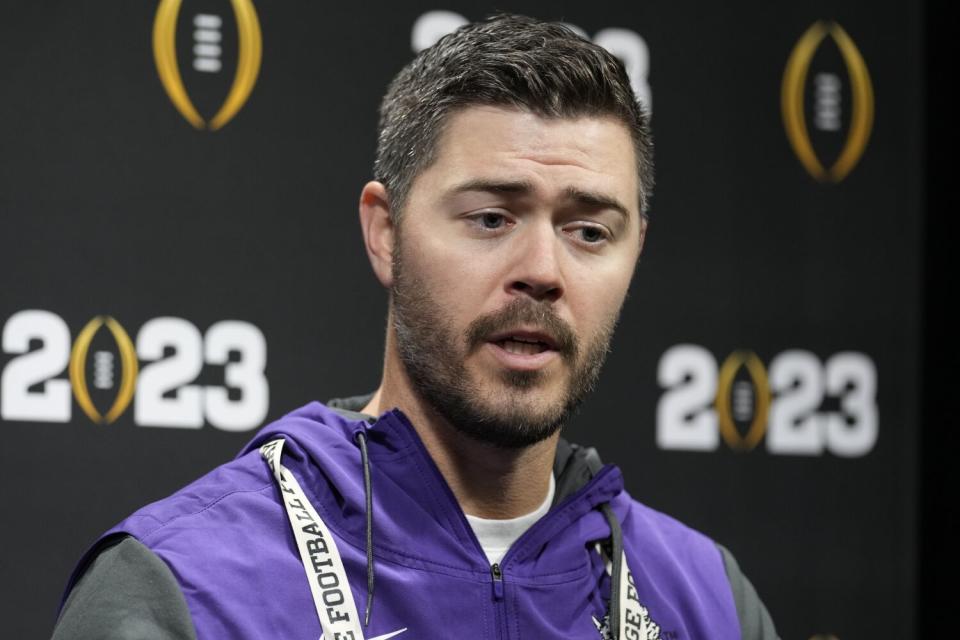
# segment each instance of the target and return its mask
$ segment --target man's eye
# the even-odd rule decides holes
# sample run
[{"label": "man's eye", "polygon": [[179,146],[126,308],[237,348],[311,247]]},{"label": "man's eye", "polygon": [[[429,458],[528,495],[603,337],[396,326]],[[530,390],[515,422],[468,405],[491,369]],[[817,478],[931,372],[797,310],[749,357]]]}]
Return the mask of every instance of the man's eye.
[{"label": "man's eye", "polygon": [[505,217],[501,214],[490,212],[485,212],[478,217],[478,221],[481,226],[486,229],[498,229],[504,226],[506,221]]},{"label": "man's eye", "polygon": [[580,237],[585,243],[594,244],[600,243],[608,239],[608,235],[603,228],[595,226],[583,226],[575,229],[575,233],[579,233]]}]

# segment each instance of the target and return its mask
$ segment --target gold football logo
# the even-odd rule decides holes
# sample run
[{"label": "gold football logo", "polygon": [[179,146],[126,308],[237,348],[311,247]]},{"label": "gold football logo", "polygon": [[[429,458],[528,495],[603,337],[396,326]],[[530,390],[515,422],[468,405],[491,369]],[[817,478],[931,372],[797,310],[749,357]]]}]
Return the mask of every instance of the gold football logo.
[{"label": "gold football logo", "polygon": [[[767,418],[771,397],[766,369],[756,354],[746,351],[737,351],[729,355],[720,368],[715,406],[719,425],[720,435],[730,448],[739,451],[748,451],[756,447],[763,438],[767,427]],[[754,393],[753,419],[746,433],[742,436],[735,424],[731,403],[734,381],[737,373],[740,368],[745,369],[751,379]]]},{"label": "gold football logo", "polygon": [[[75,398],[86,415],[95,423],[112,423],[127,409],[134,395],[139,367],[135,349],[129,336],[120,324],[110,316],[97,316],[89,321],[79,334],[72,348],[69,363],[69,375]],[[94,405],[87,382],[85,369],[90,345],[99,329],[105,325],[112,335],[120,355],[122,367],[122,376],[120,385],[112,406],[105,415],[101,414]]]},{"label": "gold football logo", "polygon": [[[872,129],[874,114],[874,96],[870,77],[865,62],[853,41],[840,25],[830,22],[817,21],[803,34],[792,51],[785,69],[781,91],[781,109],[788,139],[798,158],[805,168],[815,179],[826,182],[840,182],[849,174],[859,161],[865,149]],[[804,109],[805,86],[810,65],[815,53],[828,36],[834,41],[842,56],[850,80],[852,97],[850,121],[847,137],[841,152],[832,166],[826,168],[815,152],[807,126]]]},{"label": "gold football logo", "polygon": [[179,69],[176,52],[176,28],[182,0],[161,0],[155,17],[153,33],[153,50],[157,70],[165,90],[174,105],[183,117],[193,126],[198,129],[218,130],[228,123],[245,104],[256,82],[261,62],[262,48],[262,38],[258,18],[251,0],[231,0],[238,31],[238,54],[236,71],[233,83],[225,100],[213,118],[207,123],[197,110],[186,91]]}]

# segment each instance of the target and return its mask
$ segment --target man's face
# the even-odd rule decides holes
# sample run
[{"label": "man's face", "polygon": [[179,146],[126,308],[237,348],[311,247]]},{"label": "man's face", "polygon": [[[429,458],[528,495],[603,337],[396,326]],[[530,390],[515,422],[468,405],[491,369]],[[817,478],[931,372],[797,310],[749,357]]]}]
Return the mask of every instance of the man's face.
[{"label": "man's face", "polygon": [[612,118],[546,119],[514,108],[470,107],[452,115],[439,142],[436,161],[413,181],[394,247],[392,300],[398,351],[416,392],[455,427],[478,440],[505,447],[524,447],[553,435],[596,381],[642,245],[643,226],[638,211],[638,181],[632,140],[626,126]]}]

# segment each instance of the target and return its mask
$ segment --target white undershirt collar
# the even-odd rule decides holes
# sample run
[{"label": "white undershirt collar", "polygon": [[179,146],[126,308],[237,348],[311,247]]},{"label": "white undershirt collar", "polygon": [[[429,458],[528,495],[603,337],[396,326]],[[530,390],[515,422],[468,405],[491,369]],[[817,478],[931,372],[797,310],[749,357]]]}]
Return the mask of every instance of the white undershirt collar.
[{"label": "white undershirt collar", "polygon": [[466,517],[491,565],[500,562],[512,544],[529,528],[549,511],[555,494],[555,481],[551,473],[549,480],[548,494],[542,504],[532,512],[515,518],[507,519],[488,519],[467,514]]}]

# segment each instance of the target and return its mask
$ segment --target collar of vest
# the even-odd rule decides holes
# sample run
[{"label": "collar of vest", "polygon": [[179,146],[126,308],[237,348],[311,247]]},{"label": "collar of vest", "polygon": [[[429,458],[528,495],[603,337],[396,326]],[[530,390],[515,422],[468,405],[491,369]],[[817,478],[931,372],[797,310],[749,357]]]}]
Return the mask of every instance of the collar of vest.
[{"label": "collar of vest", "polygon": [[[553,470],[556,486],[552,505],[557,505],[586,485],[602,468],[603,464],[596,449],[571,443],[561,437],[558,442]],[[326,402],[327,407],[349,420],[366,422],[372,424],[376,422],[377,417],[361,412],[374,396],[372,392],[367,394],[331,399]]]},{"label": "collar of vest", "polygon": [[[356,434],[363,433],[367,442],[376,528],[373,554],[406,564],[415,556],[415,563],[426,563],[442,555],[447,566],[454,564],[476,571],[489,572],[482,550],[454,495],[405,414],[397,408],[386,412],[370,424],[362,414],[347,414],[354,406],[331,407],[314,401],[266,427],[239,454],[255,452],[262,444],[281,436],[287,441],[284,453],[285,465],[300,476],[304,490],[328,525],[352,545],[366,548],[365,492],[361,454]],[[595,451],[562,441],[558,446],[554,469],[558,489],[550,512],[521,537],[522,544],[508,554],[519,562],[549,544],[565,541],[581,551],[585,543],[609,538],[611,531],[599,508],[623,493],[623,480],[618,468],[602,464]],[[429,528],[429,546],[411,544],[409,531],[423,531],[428,521],[436,525]]]}]

